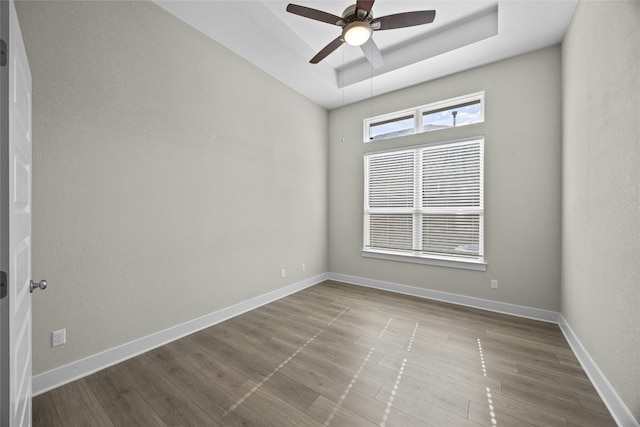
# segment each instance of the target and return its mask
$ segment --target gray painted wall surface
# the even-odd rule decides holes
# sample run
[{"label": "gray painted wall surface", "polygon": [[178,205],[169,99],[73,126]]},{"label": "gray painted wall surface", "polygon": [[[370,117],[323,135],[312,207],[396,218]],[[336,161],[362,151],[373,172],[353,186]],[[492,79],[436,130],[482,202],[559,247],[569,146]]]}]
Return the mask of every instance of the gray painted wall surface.
[{"label": "gray painted wall surface", "polygon": [[[331,272],[385,281],[548,310],[558,311],[560,307],[561,106],[560,67],[560,47],[556,46],[454,75],[330,111],[329,170],[329,267]],[[363,212],[363,152],[455,139],[475,135],[485,135],[485,252],[488,263],[487,272],[481,272],[365,258],[361,257]],[[485,123],[365,144],[362,143],[363,119],[479,91],[486,91]],[[495,292],[490,289],[490,279],[499,280],[499,289]]]},{"label": "gray painted wall surface", "polygon": [[[33,337],[34,375],[327,271],[327,112],[150,2],[18,2],[17,6],[33,74],[33,167],[33,277],[48,279],[50,288],[33,296]],[[50,332],[67,327],[67,345],[50,348]],[[280,268],[287,268],[287,278],[280,279]]]},{"label": "gray painted wall surface", "polygon": [[640,140],[640,1],[625,2],[580,2],[562,47],[563,61],[563,186],[562,313],[591,356],[635,417],[640,422],[640,251]]}]

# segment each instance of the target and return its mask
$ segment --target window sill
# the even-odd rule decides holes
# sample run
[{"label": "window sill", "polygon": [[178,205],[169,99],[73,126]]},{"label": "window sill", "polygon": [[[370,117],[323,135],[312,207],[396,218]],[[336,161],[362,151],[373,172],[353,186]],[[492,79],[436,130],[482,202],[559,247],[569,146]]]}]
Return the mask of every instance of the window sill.
[{"label": "window sill", "polygon": [[407,254],[408,255],[380,251],[362,250],[361,253],[363,257],[403,262],[414,263],[446,267],[479,271],[486,271],[487,263],[482,261],[466,260],[457,260],[444,258],[424,257]]}]

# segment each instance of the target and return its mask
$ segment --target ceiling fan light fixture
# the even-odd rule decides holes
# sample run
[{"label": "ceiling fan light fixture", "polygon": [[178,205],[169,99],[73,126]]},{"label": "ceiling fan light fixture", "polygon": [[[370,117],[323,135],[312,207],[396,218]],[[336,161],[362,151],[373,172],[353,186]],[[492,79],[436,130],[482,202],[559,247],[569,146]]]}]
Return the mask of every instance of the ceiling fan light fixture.
[{"label": "ceiling fan light fixture", "polygon": [[345,26],[343,32],[343,38],[346,43],[353,46],[360,46],[367,42],[370,38],[372,34],[372,30],[370,25],[366,22],[360,21],[354,21]]},{"label": "ceiling fan light fixture", "polygon": [[371,11],[375,0],[358,0],[353,4],[347,7],[343,12],[341,17],[319,10],[303,6],[292,4],[287,5],[287,12],[307,18],[340,27],[342,31],[340,35],[318,52],[309,62],[313,64],[317,64],[345,43],[354,46],[360,46],[365,56],[374,68],[378,68],[383,65],[382,57],[378,47],[373,41],[372,36],[373,31],[410,27],[434,22],[435,10],[398,13],[375,18]]}]

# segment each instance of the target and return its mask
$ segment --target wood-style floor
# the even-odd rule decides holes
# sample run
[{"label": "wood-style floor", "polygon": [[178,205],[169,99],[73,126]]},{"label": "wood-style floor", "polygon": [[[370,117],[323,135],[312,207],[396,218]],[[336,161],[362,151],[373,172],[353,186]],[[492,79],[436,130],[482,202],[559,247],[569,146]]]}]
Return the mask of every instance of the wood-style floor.
[{"label": "wood-style floor", "polygon": [[34,398],[34,426],[330,426],[565,426],[616,426],[556,325],[327,281]]}]

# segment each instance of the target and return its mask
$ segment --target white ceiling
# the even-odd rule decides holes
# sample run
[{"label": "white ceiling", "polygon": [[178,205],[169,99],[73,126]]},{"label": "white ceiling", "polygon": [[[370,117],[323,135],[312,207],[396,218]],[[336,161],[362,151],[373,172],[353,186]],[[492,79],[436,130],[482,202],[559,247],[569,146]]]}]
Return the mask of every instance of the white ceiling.
[{"label": "white ceiling", "polygon": [[[264,0],[154,0],[157,4],[321,106],[329,109],[482,65],[556,44],[562,41],[578,0],[481,0],[411,1],[377,0],[372,10],[374,17],[415,10],[437,10],[434,23],[415,27],[374,32],[373,39],[381,50],[385,64],[380,69],[373,69],[365,59],[360,49],[345,44],[315,66],[307,61],[341,33],[340,27],[312,20],[285,12],[288,1]],[[297,4],[341,16],[345,8],[356,1],[324,1],[292,0]]]}]

